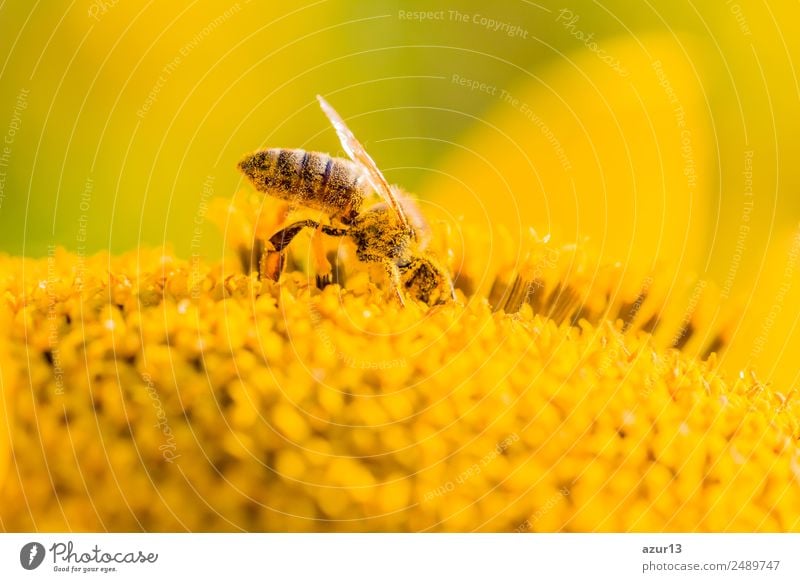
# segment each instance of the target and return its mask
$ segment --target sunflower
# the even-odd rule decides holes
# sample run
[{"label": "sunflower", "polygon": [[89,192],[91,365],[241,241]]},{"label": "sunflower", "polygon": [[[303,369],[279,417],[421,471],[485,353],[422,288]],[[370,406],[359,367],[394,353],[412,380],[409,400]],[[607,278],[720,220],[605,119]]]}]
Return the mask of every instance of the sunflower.
[{"label": "sunflower", "polygon": [[727,376],[716,363],[726,341],[720,325],[706,317],[718,294],[711,284],[687,280],[694,308],[675,318],[666,310],[658,273],[604,265],[588,243],[563,245],[531,232],[521,244],[508,241],[504,253],[517,259],[490,268],[478,258],[486,245],[482,231],[469,225],[434,221],[435,249],[454,273],[457,301],[436,307],[392,300],[378,274],[352,258],[346,242],[326,241],[336,281],[321,289],[315,284],[311,238],[298,237],[279,283],[263,279],[249,267],[247,245],[261,228],[286,218],[283,206],[243,194],[222,203],[211,213],[234,227],[228,239],[237,253],[215,265],[178,259],[165,250],[85,257],[56,248],[45,259],[2,258],[0,359],[3,401],[0,449],[0,522],[5,530],[70,531],[793,531],[800,530],[800,414],[793,394],[765,384],[751,371]]}]

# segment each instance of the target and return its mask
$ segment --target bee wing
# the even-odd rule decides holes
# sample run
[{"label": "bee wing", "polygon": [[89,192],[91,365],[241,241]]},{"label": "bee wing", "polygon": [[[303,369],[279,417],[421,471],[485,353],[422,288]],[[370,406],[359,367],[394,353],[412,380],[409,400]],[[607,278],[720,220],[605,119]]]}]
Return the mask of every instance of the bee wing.
[{"label": "bee wing", "polygon": [[393,209],[402,224],[413,231],[413,227],[409,222],[401,205],[393,190],[371,157],[366,151],[364,147],[357,139],[333,107],[322,97],[322,96],[316,95],[322,109],[333,125],[343,147],[350,158],[362,167],[370,184],[378,195]]}]

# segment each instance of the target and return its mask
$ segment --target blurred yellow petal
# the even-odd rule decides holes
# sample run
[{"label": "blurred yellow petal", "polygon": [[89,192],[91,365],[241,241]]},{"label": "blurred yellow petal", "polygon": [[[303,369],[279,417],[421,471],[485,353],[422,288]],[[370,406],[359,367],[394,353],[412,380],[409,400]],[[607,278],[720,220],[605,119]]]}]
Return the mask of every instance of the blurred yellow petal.
[{"label": "blurred yellow petal", "polygon": [[740,324],[730,330],[729,339],[730,346],[723,357],[723,363],[732,373],[749,366],[757,370],[760,382],[769,382],[788,398],[800,381],[800,370],[797,365],[797,355],[800,350],[800,313],[797,308],[800,303],[800,225],[792,229],[784,229],[776,236],[773,244],[767,249],[760,267],[736,287],[741,290],[735,297],[741,308],[742,315]]},{"label": "blurred yellow petal", "polygon": [[442,174],[423,189],[437,203],[483,227],[490,237],[498,223],[508,226],[517,241],[529,225],[561,241],[590,239],[603,258],[652,266],[659,260],[690,270],[703,255],[712,185],[710,154],[710,127],[703,88],[692,61],[681,52],[691,45],[691,39],[661,35],[641,35],[633,38],[597,40],[593,47],[621,63],[612,67],[589,48],[557,59],[550,66],[523,75],[524,82],[495,92],[496,103],[443,163]]}]

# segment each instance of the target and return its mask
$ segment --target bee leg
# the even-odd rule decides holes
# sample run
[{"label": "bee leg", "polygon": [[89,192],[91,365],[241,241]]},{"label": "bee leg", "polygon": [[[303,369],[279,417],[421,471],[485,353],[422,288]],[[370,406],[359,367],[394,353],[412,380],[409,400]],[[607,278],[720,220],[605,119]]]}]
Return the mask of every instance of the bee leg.
[{"label": "bee leg", "polygon": [[281,252],[290,244],[293,239],[302,229],[310,227],[321,230],[322,232],[331,236],[344,236],[348,234],[348,229],[336,228],[321,224],[313,220],[308,219],[294,223],[273,234],[269,241],[275,251]]},{"label": "bee leg", "polygon": [[265,249],[260,258],[259,263],[259,275],[262,280],[268,280],[277,281],[279,278],[284,266],[284,254],[280,252],[270,249]]},{"label": "bee leg", "polygon": [[285,264],[285,255],[284,250],[298,233],[304,228],[313,226],[315,227],[319,226],[316,222],[309,220],[298,222],[284,228],[273,234],[264,246],[264,249],[259,258],[259,275],[262,280],[268,280],[277,281],[279,278]]},{"label": "bee leg", "polygon": [[333,282],[333,274],[331,262],[325,254],[324,248],[322,245],[322,238],[319,232],[332,236],[345,236],[349,233],[347,229],[336,228],[324,225],[320,225],[315,233],[312,243],[314,245],[316,269],[317,274],[316,279],[317,287],[321,290]]},{"label": "bee leg", "polygon": [[294,238],[298,234],[305,228],[315,228],[331,236],[345,236],[349,230],[322,225],[315,221],[309,219],[294,223],[280,230],[270,237],[268,247],[261,256],[260,265],[260,273],[262,277],[277,281],[283,269],[285,256],[284,251]]},{"label": "bee leg", "polygon": [[405,308],[405,301],[401,289],[402,287],[400,273],[396,264],[388,259],[382,262],[389,278],[396,297],[399,301],[401,306]]},{"label": "bee leg", "polygon": [[304,220],[292,224],[282,229],[271,236],[269,240],[275,252],[282,252],[291,242],[295,236],[305,228],[310,227],[317,228],[320,224],[312,220]]}]

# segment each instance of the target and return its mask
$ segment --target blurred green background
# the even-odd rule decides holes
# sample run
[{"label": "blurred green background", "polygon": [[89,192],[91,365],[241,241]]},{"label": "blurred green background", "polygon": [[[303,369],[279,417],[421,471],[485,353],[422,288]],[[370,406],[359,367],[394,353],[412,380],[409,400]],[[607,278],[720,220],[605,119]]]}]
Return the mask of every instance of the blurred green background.
[{"label": "blurred green background", "polygon": [[800,12],[797,1],[721,0],[717,2],[632,3],[624,1],[397,2],[324,1],[279,3],[258,1],[166,3],[106,0],[36,3],[14,0],[0,4],[0,208],[0,251],[41,257],[53,243],[86,253],[167,244],[184,257],[195,251],[211,259],[223,253],[221,233],[205,224],[204,204],[209,195],[228,197],[247,188],[234,166],[243,154],[262,147],[299,147],[339,153],[341,149],[314,98],[320,92],[334,104],[392,181],[451,212],[485,222],[489,240],[497,223],[506,222],[514,238],[529,225],[561,234],[563,242],[590,235],[609,256],[625,261],[653,255],[715,280],[727,293],[754,293],[759,279],[785,271],[789,241],[800,217],[800,168],[796,135],[800,129],[800,88],[794,59],[800,56]]}]

